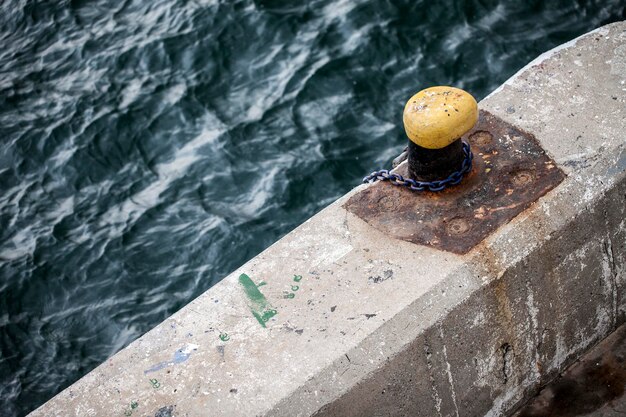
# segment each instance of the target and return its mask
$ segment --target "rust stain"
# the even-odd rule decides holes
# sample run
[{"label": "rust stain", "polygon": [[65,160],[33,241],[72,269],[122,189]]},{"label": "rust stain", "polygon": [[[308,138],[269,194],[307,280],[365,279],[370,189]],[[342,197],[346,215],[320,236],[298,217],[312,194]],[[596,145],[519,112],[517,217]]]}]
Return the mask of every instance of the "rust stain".
[{"label": "rust stain", "polygon": [[[352,196],[344,206],[349,211],[379,230],[395,238],[459,254],[465,254],[489,235],[529,207],[532,203],[562,182],[566,176],[547,155],[533,136],[505,122],[486,111],[481,111],[477,125],[462,138],[469,142],[475,155],[473,169],[459,185],[437,193],[428,192],[418,193],[386,183],[378,183]],[[407,163],[395,169],[399,174],[407,176]]]}]

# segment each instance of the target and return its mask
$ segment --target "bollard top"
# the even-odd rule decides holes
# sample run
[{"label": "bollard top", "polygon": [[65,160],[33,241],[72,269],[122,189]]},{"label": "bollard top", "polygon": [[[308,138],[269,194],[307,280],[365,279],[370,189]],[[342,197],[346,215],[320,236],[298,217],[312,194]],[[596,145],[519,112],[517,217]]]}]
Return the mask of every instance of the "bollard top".
[{"label": "bollard top", "polygon": [[420,147],[431,149],[438,149],[446,147],[466,133],[474,126],[478,119],[478,108],[477,103],[473,96],[461,89],[447,86],[437,86],[422,90],[410,98],[404,109],[403,120],[406,133],[410,140]]}]

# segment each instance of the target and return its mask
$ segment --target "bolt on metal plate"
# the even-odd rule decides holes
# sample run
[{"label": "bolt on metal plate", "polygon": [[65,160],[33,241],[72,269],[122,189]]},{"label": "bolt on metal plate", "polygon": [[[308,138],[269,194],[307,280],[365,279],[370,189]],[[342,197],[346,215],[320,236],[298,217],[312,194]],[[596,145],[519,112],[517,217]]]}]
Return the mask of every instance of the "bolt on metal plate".
[{"label": "bolt on metal plate", "polygon": [[[375,228],[394,238],[459,254],[465,254],[501,226],[507,223],[564,180],[565,174],[545,152],[533,136],[507,123],[486,111],[480,110],[478,124],[462,138],[470,143],[474,156],[472,170],[460,184],[440,192],[416,192],[384,182],[379,182],[352,196],[343,207]],[[407,164],[403,163],[393,171],[407,177]]]}]

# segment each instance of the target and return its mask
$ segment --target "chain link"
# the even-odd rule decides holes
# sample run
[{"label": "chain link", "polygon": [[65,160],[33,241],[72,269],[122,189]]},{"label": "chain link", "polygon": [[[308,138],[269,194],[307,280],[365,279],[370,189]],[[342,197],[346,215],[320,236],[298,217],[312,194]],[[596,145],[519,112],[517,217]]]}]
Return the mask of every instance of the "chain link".
[{"label": "chain link", "polygon": [[446,179],[429,182],[425,181],[419,181],[404,177],[398,174],[392,173],[388,170],[382,170],[373,172],[363,179],[363,183],[368,183],[378,181],[388,181],[393,185],[406,187],[414,191],[429,191],[434,192],[441,191],[447,187],[459,184],[466,173],[471,172],[473,156],[469,144],[463,141],[463,150],[465,157],[462,163],[460,170],[452,173]]}]

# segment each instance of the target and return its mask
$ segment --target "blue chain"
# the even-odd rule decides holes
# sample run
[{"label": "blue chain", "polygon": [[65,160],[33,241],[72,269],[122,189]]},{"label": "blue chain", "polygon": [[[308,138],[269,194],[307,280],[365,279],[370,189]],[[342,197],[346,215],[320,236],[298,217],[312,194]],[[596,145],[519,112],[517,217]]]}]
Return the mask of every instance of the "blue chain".
[{"label": "blue chain", "polygon": [[373,172],[363,179],[363,183],[368,183],[378,181],[388,181],[392,184],[398,186],[404,186],[414,191],[427,191],[435,192],[443,190],[447,187],[459,184],[463,178],[465,174],[471,171],[473,156],[469,144],[463,141],[463,150],[465,157],[459,171],[453,172],[450,176],[445,179],[431,182],[414,180],[409,178],[405,178],[401,175],[392,173],[388,170],[382,170]]}]

